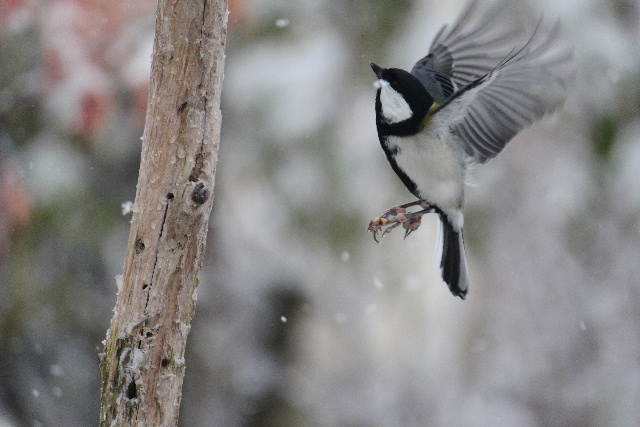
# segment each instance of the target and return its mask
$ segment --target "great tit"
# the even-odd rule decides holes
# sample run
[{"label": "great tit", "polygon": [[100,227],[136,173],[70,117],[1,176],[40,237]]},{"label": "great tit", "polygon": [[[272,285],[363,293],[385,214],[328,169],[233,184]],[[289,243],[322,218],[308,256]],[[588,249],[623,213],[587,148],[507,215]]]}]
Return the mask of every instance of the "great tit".
[{"label": "great tit", "polygon": [[[547,27],[539,18],[536,28],[523,38],[523,28],[513,25],[512,19],[505,16],[502,3],[481,14],[478,1],[472,1],[451,27],[444,26],[436,36],[428,55],[418,61],[410,72],[395,68],[384,68],[372,62],[371,66],[377,77],[374,85],[377,89],[375,105],[377,130],[381,146],[392,168],[406,187],[418,200],[388,210],[370,223],[369,228],[377,242],[377,233],[383,231],[382,236],[400,224],[406,231],[405,237],[419,226],[422,215],[433,212],[440,216],[441,266],[443,279],[453,294],[463,299],[467,295],[469,283],[463,236],[463,209],[464,189],[469,167],[475,163],[484,163],[498,155],[512,138],[535,121],[556,110],[564,101],[567,84],[573,74],[571,49],[561,38],[559,23]],[[416,205],[422,209],[411,213],[406,209]]]}]

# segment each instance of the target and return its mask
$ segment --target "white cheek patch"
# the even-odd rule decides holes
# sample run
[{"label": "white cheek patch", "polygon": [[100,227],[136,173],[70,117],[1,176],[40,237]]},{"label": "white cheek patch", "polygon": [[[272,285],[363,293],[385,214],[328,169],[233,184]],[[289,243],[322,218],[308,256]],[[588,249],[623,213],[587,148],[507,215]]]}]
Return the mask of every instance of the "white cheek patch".
[{"label": "white cheek patch", "polygon": [[403,97],[403,96],[394,90],[389,84],[389,83],[383,80],[378,80],[375,85],[380,88],[380,100],[382,108],[382,114],[388,123],[399,123],[412,117],[412,111],[409,105]]}]

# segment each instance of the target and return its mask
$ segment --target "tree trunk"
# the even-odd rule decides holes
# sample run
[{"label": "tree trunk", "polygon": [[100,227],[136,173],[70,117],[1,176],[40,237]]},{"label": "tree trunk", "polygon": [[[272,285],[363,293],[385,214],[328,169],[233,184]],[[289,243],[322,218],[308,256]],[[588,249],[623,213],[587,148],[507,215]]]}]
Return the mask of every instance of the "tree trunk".
[{"label": "tree trunk", "polygon": [[211,210],[221,122],[220,95],[222,87],[227,18],[227,0],[159,0],[156,18],[156,29],[146,123],[143,139],[140,171],[123,276],[117,277],[118,297],[100,364],[102,375],[102,391],[101,426],[177,426],[185,366],[184,354],[191,320],[195,311],[195,296]]}]

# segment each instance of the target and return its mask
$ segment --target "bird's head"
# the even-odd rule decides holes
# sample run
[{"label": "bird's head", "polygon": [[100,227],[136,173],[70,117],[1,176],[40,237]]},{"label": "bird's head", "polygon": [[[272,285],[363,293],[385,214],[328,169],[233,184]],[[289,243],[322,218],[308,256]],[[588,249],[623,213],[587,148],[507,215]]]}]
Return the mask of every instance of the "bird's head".
[{"label": "bird's head", "polygon": [[378,79],[373,85],[377,88],[376,109],[379,118],[388,125],[404,124],[417,126],[422,122],[434,101],[420,81],[414,76],[408,72],[397,68],[383,68],[372,62],[371,66]]}]

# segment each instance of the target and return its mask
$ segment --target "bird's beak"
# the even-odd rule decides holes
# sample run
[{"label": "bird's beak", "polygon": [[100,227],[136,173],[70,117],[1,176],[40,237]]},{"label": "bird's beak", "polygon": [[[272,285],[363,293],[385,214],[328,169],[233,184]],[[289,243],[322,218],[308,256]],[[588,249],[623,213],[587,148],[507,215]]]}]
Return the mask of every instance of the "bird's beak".
[{"label": "bird's beak", "polygon": [[381,67],[373,62],[371,62],[370,65],[372,69],[378,78],[379,79],[383,78],[382,77],[382,73],[384,72],[384,68]]}]

